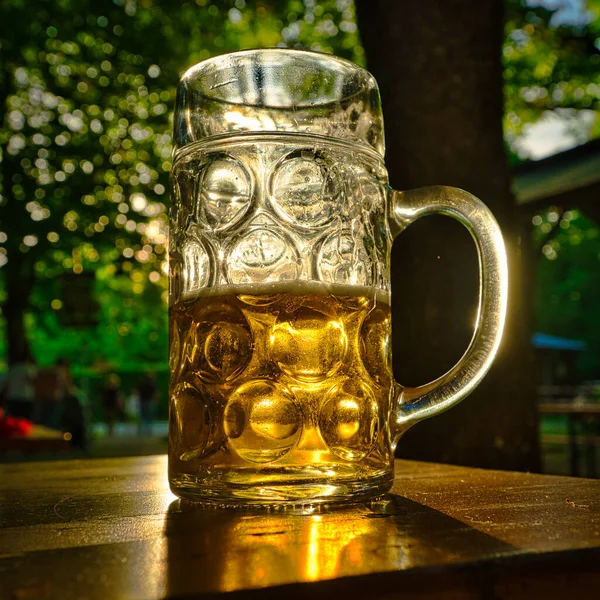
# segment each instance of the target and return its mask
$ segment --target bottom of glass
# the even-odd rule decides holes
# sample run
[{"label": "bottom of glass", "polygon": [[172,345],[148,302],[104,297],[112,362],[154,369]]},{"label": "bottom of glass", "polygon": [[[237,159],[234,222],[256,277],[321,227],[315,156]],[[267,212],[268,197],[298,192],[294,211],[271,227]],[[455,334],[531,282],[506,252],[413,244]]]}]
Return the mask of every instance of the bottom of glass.
[{"label": "bottom of glass", "polygon": [[303,468],[300,474],[297,469],[260,470],[252,469],[213,470],[209,473],[195,475],[189,474],[171,474],[169,479],[172,492],[181,498],[215,507],[232,507],[239,508],[250,507],[268,510],[286,510],[296,508],[309,508],[322,509],[330,505],[344,505],[360,503],[384,494],[392,488],[393,474],[386,470],[375,474],[371,474],[366,478],[349,478],[327,477],[327,472],[313,468]]}]

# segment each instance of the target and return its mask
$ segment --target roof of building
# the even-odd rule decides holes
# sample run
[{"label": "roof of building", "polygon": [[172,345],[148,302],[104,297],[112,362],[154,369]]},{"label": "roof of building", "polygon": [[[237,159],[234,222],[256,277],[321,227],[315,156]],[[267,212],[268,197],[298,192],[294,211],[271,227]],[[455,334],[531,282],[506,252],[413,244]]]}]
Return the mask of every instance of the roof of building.
[{"label": "roof of building", "polygon": [[539,160],[525,162],[514,167],[512,171],[512,186],[517,204],[524,211],[535,212],[549,206],[555,205],[564,208],[580,208],[588,217],[600,222],[600,137],[573,148]]},{"label": "roof of building", "polygon": [[541,333],[534,333],[532,337],[532,343],[535,348],[554,349],[558,349],[574,351],[583,351],[588,347],[583,341],[564,338]]},{"label": "roof of building", "polygon": [[541,198],[545,198],[580,188],[600,180],[600,139],[596,139],[583,144],[540,160],[528,161],[515,167],[513,171],[513,188],[519,204],[524,204]]}]

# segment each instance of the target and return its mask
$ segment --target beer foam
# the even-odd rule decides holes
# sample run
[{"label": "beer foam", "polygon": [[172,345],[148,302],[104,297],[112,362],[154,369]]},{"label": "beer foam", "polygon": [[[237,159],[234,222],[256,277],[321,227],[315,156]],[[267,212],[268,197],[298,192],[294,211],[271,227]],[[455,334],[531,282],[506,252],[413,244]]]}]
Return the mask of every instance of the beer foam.
[{"label": "beer foam", "polygon": [[[373,286],[364,286],[344,284],[294,280],[295,281],[286,281],[262,283],[217,285],[212,287],[205,288],[197,294],[197,298],[208,296],[251,295],[260,296],[281,294],[302,295],[328,295],[340,297],[364,297],[390,305],[390,293]],[[185,298],[186,303],[194,298]]]}]

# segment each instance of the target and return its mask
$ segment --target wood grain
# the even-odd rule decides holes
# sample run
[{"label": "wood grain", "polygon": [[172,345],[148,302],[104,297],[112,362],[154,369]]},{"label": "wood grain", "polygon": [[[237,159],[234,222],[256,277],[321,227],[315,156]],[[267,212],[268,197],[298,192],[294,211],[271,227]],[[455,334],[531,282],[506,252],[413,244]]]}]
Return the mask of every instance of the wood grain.
[{"label": "wood grain", "polygon": [[205,509],[179,501],[168,491],[165,456],[149,457],[0,465],[0,598],[171,598],[227,595],[245,597],[259,593],[266,598],[344,595],[351,598],[436,597],[550,598],[589,590],[600,584],[600,481],[485,470],[397,460],[394,493],[371,504],[327,512],[262,513]]}]

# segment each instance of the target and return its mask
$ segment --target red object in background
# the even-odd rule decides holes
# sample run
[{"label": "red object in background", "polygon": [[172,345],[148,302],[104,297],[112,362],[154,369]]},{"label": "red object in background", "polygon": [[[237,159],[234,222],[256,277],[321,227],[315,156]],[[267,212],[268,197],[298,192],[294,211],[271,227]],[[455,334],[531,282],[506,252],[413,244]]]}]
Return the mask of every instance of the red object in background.
[{"label": "red object in background", "polygon": [[0,408],[0,439],[9,438],[16,438],[27,437],[33,428],[33,423],[25,419],[6,416]]}]

